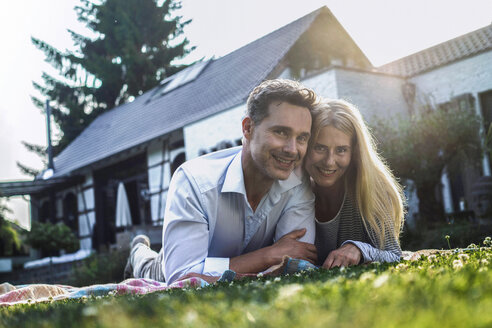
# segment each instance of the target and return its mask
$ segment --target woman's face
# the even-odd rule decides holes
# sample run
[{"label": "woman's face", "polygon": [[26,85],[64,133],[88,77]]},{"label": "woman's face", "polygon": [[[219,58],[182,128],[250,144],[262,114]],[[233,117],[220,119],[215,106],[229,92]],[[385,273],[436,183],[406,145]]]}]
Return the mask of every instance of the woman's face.
[{"label": "woman's face", "polygon": [[305,168],[316,184],[322,187],[331,187],[341,180],[350,164],[352,155],[352,148],[350,136],[332,126],[326,126],[321,129],[318,136],[313,145],[308,151],[305,163]]}]

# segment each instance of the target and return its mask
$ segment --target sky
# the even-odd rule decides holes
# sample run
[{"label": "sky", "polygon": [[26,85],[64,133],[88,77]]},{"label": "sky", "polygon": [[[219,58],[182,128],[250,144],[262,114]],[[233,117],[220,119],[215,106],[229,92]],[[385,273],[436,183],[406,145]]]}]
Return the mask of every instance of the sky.
[{"label": "sky", "polygon": [[[197,49],[185,59],[186,61],[223,56],[265,35],[322,6],[327,6],[373,64],[379,66],[472,31],[492,23],[492,1],[488,0],[320,0],[182,0],[182,9],[177,13],[192,21],[185,29],[185,35]],[[16,162],[39,169],[43,167],[40,159],[22,146],[21,141],[42,145],[46,145],[46,127],[44,114],[29,100],[31,95],[39,96],[32,86],[32,81],[41,82],[41,72],[55,73],[44,60],[44,55],[31,44],[31,37],[41,39],[61,50],[73,49],[67,28],[83,34],[90,35],[82,24],[77,21],[74,7],[79,4],[79,0],[23,0],[23,1],[0,1],[0,40],[3,48],[0,54],[0,181],[25,180],[30,178],[23,175],[17,167]],[[28,226],[28,204],[23,198],[11,198],[7,204],[15,211],[9,217],[24,226]]]}]

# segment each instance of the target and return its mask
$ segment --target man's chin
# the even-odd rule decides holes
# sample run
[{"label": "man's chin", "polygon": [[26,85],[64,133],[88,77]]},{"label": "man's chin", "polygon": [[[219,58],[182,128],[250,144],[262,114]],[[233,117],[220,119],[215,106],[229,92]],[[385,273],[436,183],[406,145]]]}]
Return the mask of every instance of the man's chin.
[{"label": "man's chin", "polygon": [[288,170],[282,170],[279,169],[275,170],[274,174],[271,175],[274,179],[279,180],[284,180],[288,179],[293,170],[292,169]]}]

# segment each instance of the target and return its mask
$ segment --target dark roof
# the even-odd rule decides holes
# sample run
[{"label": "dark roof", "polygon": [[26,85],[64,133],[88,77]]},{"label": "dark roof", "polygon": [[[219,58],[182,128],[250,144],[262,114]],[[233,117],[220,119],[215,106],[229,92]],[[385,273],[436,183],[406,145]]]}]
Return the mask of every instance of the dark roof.
[{"label": "dark roof", "polygon": [[492,49],[492,24],[485,27],[424,50],[389,63],[382,66],[377,69],[378,71],[405,77],[410,77],[471,56],[476,55],[485,51]]},{"label": "dark roof", "polygon": [[79,183],[83,182],[83,178],[79,176],[72,177],[67,177],[51,178],[46,180],[40,179],[29,181],[14,181],[0,182],[0,197],[7,197],[25,195],[32,195],[40,193],[48,189],[55,188],[61,188],[65,187],[74,183]]},{"label": "dark roof", "polygon": [[331,13],[325,6],[219,59],[211,61],[196,79],[161,96],[159,88],[155,88],[138,97],[132,102],[119,106],[108,112],[101,115],[55,158],[55,176],[68,175],[71,171],[84,167],[108,157],[159,137],[196,121],[244,102],[253,88],[266,78],[280,62],[292,46],[309,27],[320,13]]}]

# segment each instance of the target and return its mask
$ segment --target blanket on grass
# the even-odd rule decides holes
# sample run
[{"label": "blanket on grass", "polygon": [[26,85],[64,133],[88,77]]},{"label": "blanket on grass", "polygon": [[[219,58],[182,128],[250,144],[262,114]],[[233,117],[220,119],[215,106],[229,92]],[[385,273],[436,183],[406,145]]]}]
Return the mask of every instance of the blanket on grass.
[{"label": "blanket on grass", "polygon": [[93,297],[111,295],[136,294],[145,294],[172,288],[195,288],[208,285],[208,283],[199,277],[192,277],[188,279],[176,282],[168,286],[167,284],[149,279],[128,279],[120,283],[115,283],[94,285],[83,287],[75,287],[64,285],[38,284],[20,285],[14,286],[7,283],[0,284],[0,306],[6,306],[18,304],[27,304],[43,302],[49,302],[67,299],[78,299],[88,297]]},{"label": "blanket on grass", "polygon": [[[180,280],[169,285],[150,279],[127,279],[120,283],[101,284],[82,287],[76,287],[64,285],[42,284],[16,285],[16,286],[6,283],[0,284],[0,306],[8,306],[18,304],[29,304],[43,302],[51,302],[66,299],[76,299],[99,296],[133,294],[145,294],[175,288],[193,288],[204,287],[219,281],[224,281],[228,282],[246,277],[255,277],[259,274],[237,274],[233,271],[227,269],[220,278],[193,273],[188,274]],[[268,269],[260,274],[266,276],[276,276],[296,273],[310,269],[317,269],[318,267],[304,260],[293,259],[286,256],[281,263]],[[426,250],[417,252],[404,252],[403,259],[408,260],[416,260],[422,255],[427,255],[441,251],[435,250]]]},{"label": "blanket on grass", "polygon": [[[30,304],[42,302],[51,302],[66,299],[76,299],[101,296],[113,295],[136,294],[145,294],[175,288],[193,288],[204,287],[219,281],[224,281],[228,282],[245,277],[254,277],[258,274],[237,274],[233,271],[227,270],[219,277],[214,277],[193,273],[187,275],[180,280],[169,285],[150,279],[127,279],[120,283],[101,284],[82,287],[75,287],[66,285],[44,284],[13,285],[6,283],[0,284],[0,306],[7,306],[19,304]],[[264,275],[271,275],[273,276],[298,272],[311,268],[317,267],[306,261],[294,259],[285,256],[282,263],[269,269],[262,273]]]}]

